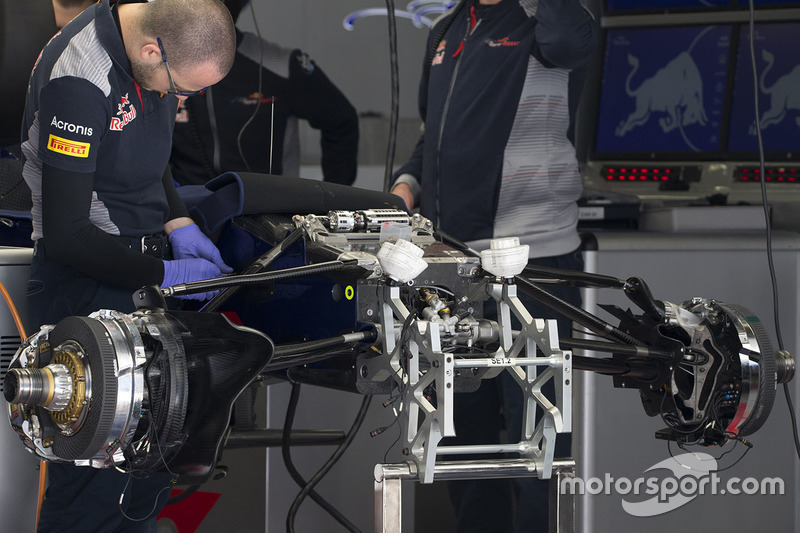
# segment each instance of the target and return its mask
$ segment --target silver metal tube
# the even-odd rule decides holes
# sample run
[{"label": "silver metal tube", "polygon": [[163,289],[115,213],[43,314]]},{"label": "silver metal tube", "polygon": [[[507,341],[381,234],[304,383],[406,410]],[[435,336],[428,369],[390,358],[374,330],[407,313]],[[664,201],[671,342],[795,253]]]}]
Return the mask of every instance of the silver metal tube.
[{"label": "silver metal tube", "polygon": [[[502,459],[500,460],[480,460],[436,462],[434,470],[434,475],[437,480],[531,477],[536,475],[536,467],[533,460],[527,459]],[[419,480],[415,464],[411,462],[392,464],[380,464],[375,467],[375,479],[378,483],[388,479],[399,479],[415,481]],[[554,459],[553,466],[553,473],[574,471],[575,462],[572,458]]]},{"label": "silver metal tube", "polygon": [[437,455],[483,454],[520,453],[526,452],[527,445],[523,443],[515,444],[498,444],[476,445],[450,446],[438,446],[436,450]]},{"label": "silver metal tube", "polygon": [[[374,532],[379,533],[401,533],[402,481],[415,481],[419,479],[415,463],[410,462],[392,464],[377,464],[374,470],[375,484],[375,513]],[[523,477],[537,475],[534,461],[527,459],[509,459],[507,460],[467,461],[436,463],[434,467],[435,478],[439,480],[455,479],[453,480],[488,478]],[[574,533],[574,496],[562,495],[559,489],[561,479],[574,475],[575,463],[572,458],[558,459],[553,462],[550,496],[550,507],[556,514],[550,521],[550,533]]]},{"label": "silver metal tube", "polygon": [[497,358],[469,358],[457,359],[454,363],[455,368],[474,368],[497,367],[522,366],[552,366],[560,360],[560,358],[548,357],[536,357],[508,358],[501,357]]}]

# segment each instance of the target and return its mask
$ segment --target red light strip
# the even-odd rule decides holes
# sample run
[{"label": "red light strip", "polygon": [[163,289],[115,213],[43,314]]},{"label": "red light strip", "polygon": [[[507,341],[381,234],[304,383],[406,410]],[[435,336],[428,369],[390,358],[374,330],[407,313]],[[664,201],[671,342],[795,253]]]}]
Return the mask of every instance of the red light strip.
[{"label": "red light strip", "polygon": [[601,176],[608,181],[627,181],[650,182],[662,182],[670,180],[671,168],[659,167],[637,167],[633,168],[621,167],[609,167],[601,169]]}]

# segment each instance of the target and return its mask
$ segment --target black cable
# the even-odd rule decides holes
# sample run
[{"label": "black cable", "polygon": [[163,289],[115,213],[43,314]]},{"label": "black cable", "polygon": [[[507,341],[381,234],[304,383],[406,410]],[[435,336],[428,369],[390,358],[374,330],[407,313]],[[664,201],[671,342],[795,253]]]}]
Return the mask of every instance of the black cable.
[{"label": "black cable", "polygon": [[[255,108],[252,114],[241,128],[237,136],[237,145],[238,151],[247,171],[250,172],[251,168],[244,154],[242,144],[242,139],[245,129],[251,124],[258,114],[263,99],[262,90],[263,62],[263,42],[254,9],[252,0],[249,4],[254,25],[259,42],[259,49],[258,80],[258,100]],[[272,136],[270,139],[270,146],[273,142]],[[271,102],[274,104],[274,95]],[[271,164],[270,166],[270,174],[272,171]]]},{"label": "black cable", "polygon": [[387,449],[383,457],[383,462],[385,465],[388,461],[388,455],[391,450],[399,441],[402,436],[402,427],[399,423],[399,417],[396,416],[394,421],[388,426],[386,426],[385,430],[389,429],[396,424],[398,425],[398,433],[395,439]]},{"label": "black cable", "polygon": [[[727,450],[722,453],[717,457],[715,457],[716,461],[718,462],[726,455],[734,451],[739,443],[743,441],[749,445],[750,448],[752,445],[743,439],[741,440],[737,438],[730,438],[726,441],[726,445],[729,442],[733,442],[731,449]],[[723,446],[724,448],[724,443]]]},{"label": "black cable", "polygon": [[[376,429],[370,432],[370,437],[377,437],[397,424],[398,426],[398,433],[396,438],[387,448],[383,456],[383,460],[382,461],[384,464],[388,462],[388,455],[391,450],[399,441],[402,435],[402,428],[399,424],[399,417],[397,409],[393,407],[394,418],[390,424]],[[398,396],[389,397],[387,401],[383,402],[383,407],[388,407],[402,397]]]},{"label": "black cable", "polygon": [[[291,458],[290,447],[290,440],[292,427],[299,398],[301,384],[295,383],[292,388],[283,429],[282,444],[282,455],[288,472],[295,482],[301,487],[305,487],[307,483],[295,466]],[[338,522],[350,531],[356,532],[360,531],[334,507],[314,490],[309,490],[308,495]],[[287,532],[293,532],[293,526],[294,519],[290,509],[290,513],[287,517]]]},{"label": "black cable", "polygon": [[[194,104],[195,100],[191,98],[187,98],[182,104],[186,109],[188,116],[189,131],[190,131],[193,143],[196,149],[196,153],[205,172],[206,181],[218,176],[212,164],[207,155],[197,121],[196,114],[196,109]],[[207,105],[213,105],[212,98],[207,98]]]},{"label": "black cable", "polygon": [[188,487],[180,493],[170,497],[164,507],[178,503],[186,499],[199,489],[200,484],[195,484]]},{"label": "black cable", "polygon": [[759,100],[758,98],[759,92],[757,70],[755,59],[754,38],[754,9],[753,0],[749,0],[750,13],[749,24],[749,42],[751,65],[753,74],[754,92],[755,128],[757,136],[759,163],[761,175],[760,183],[763,208],[766,226],[767,256],[773,296],[773,309],[776,333],[779,349],[783,351],[784,347],[782,338],[779,317],[779,299],[773,254],[771,226],[767,197],[765,159],[763,141],[760,120]]},{"label": "black cable", "polygon": [[[733,447],[729,450],[723,453],[719,457],[715,457],[714,460],[718,463],[720,459],[734,450],[737,444],[741,443],[747,447],[739,458],[729,466],[711,471],[708,473],[719,473],[733,468],[742,460],[749,450],[753,448],[753,444],[744,439],[736,438],[732,438],[728,441],[734,441]],[[667,444],[668,452],[671,458],[677,460],[672,451],[669,438]],[[678,443],[678,447],[688,453],[692,453],[684,447],[687,444]]]},{"label": "black cable", "polygon": [[165,486],[156,494],[152,508],[148,514],[140,518],[135,518],[128,516],[122,506],[123,499],[129,485],[132,475],[129,473],[124,487],[121,493],[118,505],[120,514],[127,520],[133,522],[141,522],[147,520],[156,512],[158,505],[158,501],[162,493],[166,490],[171,489],[172,484]]},{"label": "black cable", "polygon": [[[731,440],[735,440],[734,447],[740,442],[746,446],[745,450],[742,454],[735,462],[728,466],[724,468],[713,471],[715,473],[719,473],[733,468],[740,462],[753,446],[750,442],[744,439],[737,438]],[[733,449],[729,450],[733,452]]]},{"label": "black cable", "polygon": [[785,395],[787,402],[788,407],[793,430],[793,435],[796,451],[800,460],[800,439],[798,436],[798,431],[796,417],[794,407],[791,398],[788,383],[784,383],[783,386]]},{"label": "black cable", "polygon": [[399,118],[399,66],[397,50],[397,34],[395,8],[393,0],[386,0],[388,24],[390,59],[391,101],[389,133],[384,181],[384,192],[390,192],[391,180],[393,170],[396,145],[397,130]]},{"label": "black cable", "polygon": [[[765,158],[762,133],[760,121],[758,73],[755,57],[755,48],[754,44],[755,36],[754,27],[755,23],[754,0],[749,0],[749,47],[754,89],[755,128],[757,136],[759,163],[759,167],[761,175],[760,183],[763,207],[766,225],[767,257],[773,297],[773,309],[776,335],[779,351],[784,349],[780,324],[779,301],[779,296],[773,255],[771,225],[767,198]],[[784,383],[783,387],[789,411],[796,454],[800,460],[800,437],[798,437],[798,430],[797,421],[788,383]]]},{"label": "black cable", "polygon": [[[119,498],[118,505],[120,513],[126,519],[133,522],[141,522],[147,520],[157,511],[159,498],[165,490],[171,489],[178,477],[178,475],[170,470],[166,460],[165,460],[163,451],[158,441],[158,428],[154,419],[151,411],[144,411],[149,420],[149,428],[147,434],[152,435],[153,443],[166,470],[172,477],[169,484],[163,487],[155,496],[152,508],[148,514],[142,517],[136,518],[128,516],[122,506],[125,494],[130,483],[131,477],[137,478],[130,472],[128,472],[128,477]],[[146,474],[143,478],[148,476]]]},{"label": "black cable", "polygon": [[[372,399],[372,395],[365,395],[355,419],[351,427],[348,431],[344,442],[340,444],[328,460],[323,466],[309,481],[296,498],[291,507],[289,513],[292,518],[295,515],[306,496],[313,492],[313,489],[332,468],[345,452],[352,442],[361,426],[365,418]],[[351,531],[360,532],[354,525]]]}]

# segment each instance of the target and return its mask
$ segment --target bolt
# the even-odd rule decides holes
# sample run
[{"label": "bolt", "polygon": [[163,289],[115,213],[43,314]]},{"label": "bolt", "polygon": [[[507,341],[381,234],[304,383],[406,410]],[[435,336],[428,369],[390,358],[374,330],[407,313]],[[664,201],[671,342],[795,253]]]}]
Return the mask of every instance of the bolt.
[{"label": "bolt", "polygon": [[446,385],[447,388],[452,388],[452,383],[448,382]]},{"label": "bolt", "polygon": [[362,378],[366,378],[368,375],[368,369],[366,365],[362,365],[360,369],[360,374]]},{"label": "bolt", "polygon": [[566,380],[565,383],[567,386],[570,385],[570,380]]},{"label": "bolt", "polygon": [[402,454],[402,455],[406,456],[410,455],[410,450],[407,448],[403,448],[401,452]]},{"label": "bolt", "polygon": [[374,313],[373,309],[369,308],[366,311],[366,315],[372,317]]},{"label": "bolt", "polygon": [[432,362],[432,366],[435,368],[438,368],[440,365],[439,361],[436,360]]},{"label": "bolt", "polygon": [[471,371],[473,375],[473,376],[477,376],[479,371],[478,370],[477,368],[472,368]]}]

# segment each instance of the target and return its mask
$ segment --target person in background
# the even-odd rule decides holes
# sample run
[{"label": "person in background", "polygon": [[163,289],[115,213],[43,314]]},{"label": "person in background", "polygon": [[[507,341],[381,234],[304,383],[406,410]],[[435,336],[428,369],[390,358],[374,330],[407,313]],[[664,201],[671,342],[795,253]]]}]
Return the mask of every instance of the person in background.
[{"label": "person in background", "polygon": [[56,25],[58,29],[62,28],[85,9],[97,0],[52,0],[54,10]]},{"label": "person in background", "polygon": [[[229,13],[219,0],[155,0],[151,2],[105,0],[84,10],[46,45],[33,70],[26,99],[21,140],[23,177],[31,190],[34,250],[28,292],[31,332],[69,316],[85,316],[102,308],[133,312],[132,291],[147,284],[165,286],[211,278],[230,272],[213,243],[193,224],[175,190],[168,164],[176,104],[222,79],[232,66],[235,49],[234,25]],[[155,531],[155,518],[169,495],[171,474],[154,474],[142,480],[116,470],[74,466],[70,463],[50,463],[49,481],[38,527],[39,532]]]},{"label": "person in background", "polygon": [[[419,107],[425,129],[410,159],[396,172],[392,192],[403,198],[409,208],[416,207],[439,228],[479,250],[487,249],[492,238],[515,236],[530,247],[530,261],[534,264],[576,270],[583,269],[577,225],[581,178],[570,134],[585,65],[596,41],[596,21],[578,0],[464,0],[435,24],[430,33],[419,93]],[[528,477],[513,480],[478,480],[449,482],[450,495],[456,512],[459,532],[547,532],[547,482]],[[458,444],[497,443],[504,428],[511,443],[521,441],[523,394],[507,371],[496,378],[483,381],[477,392],[456,394],[455,423]],[[571,323],[529,298],[521,298],[533,317],[558,318],[560,335],[569,335]],[[563,288],[550,291],[571,303],[580,305],[579,289]],[[556,456],[568,456],[570,440],[559,435]],[[497,312],[488,304],[484,314],[490,317]]]},{"label": "person in background", "polygon": [[[233,68],[223,80],[201,96],[182,103],[177,114],[171,160],[173,175],[180,185],[200,185],[225,171],[244,171],[296,177],[300,175],[300,146],[297,119],[303,119],[320,132],[322,174],[325,181],[351,185],[356,178],[359,129],[357,113],[345,96],[307,55],[298,49],[291,50],[262,39],[257,35],[237,30],[237,51]],[[227,4],[235,21],[248,0],[229,0]]]}]

